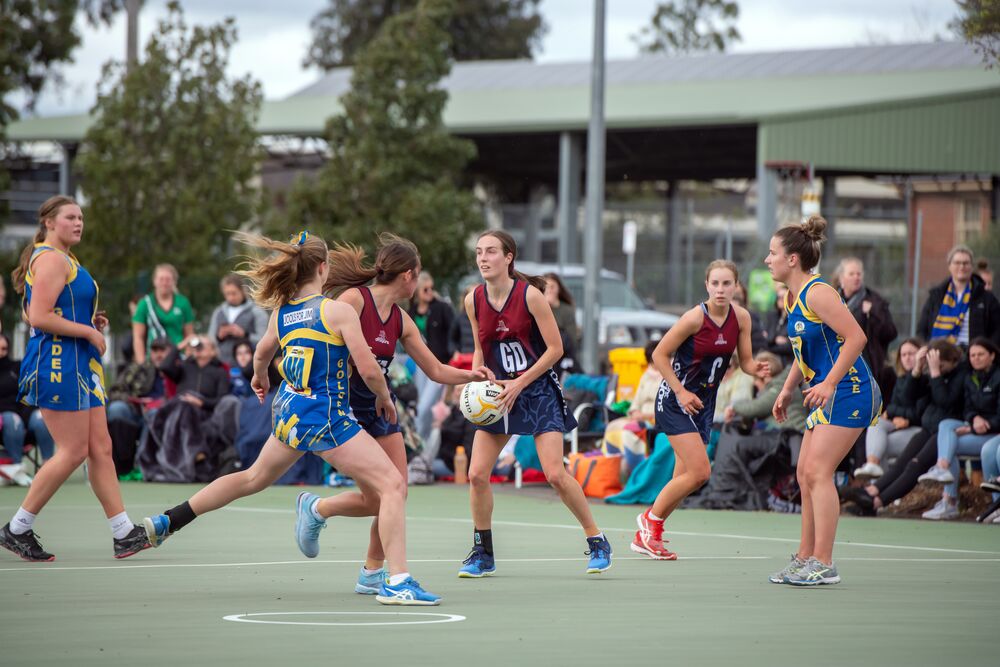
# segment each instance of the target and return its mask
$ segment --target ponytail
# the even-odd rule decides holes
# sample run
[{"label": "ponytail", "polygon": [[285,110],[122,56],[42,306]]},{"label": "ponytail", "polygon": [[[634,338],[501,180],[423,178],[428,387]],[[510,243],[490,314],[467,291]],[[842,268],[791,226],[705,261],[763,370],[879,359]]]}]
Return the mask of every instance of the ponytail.
[{"label": "ponytail", "polygon": [[70,197],[63,195],[55,195],[46,200],[39,208],[38,215],[39,226],[31,244],[24,248],[20,256],[17,267],[11,273],[14,290],[19,294],[23,294],[25,289],[25,282],[35,245],[45,241],[48,231],[45,222],[57,216],[61,208],[66,205],[77,205],[76,201]]},{"label": "ponytail", "polygon": [[365,264],[364,260],[366,255],[363,249],[352,244],[342,244],[338,243],[328,252],[329,274],[323,289],[323,293],[335,298],[348,289],[368,284],[380,273],[375,267]]},{"label": "ponytail", "polygon": [[276,309],[291,300],[302,285],[313,277],[317,268],[328,258],[327,244],[319,237],[302,231],[289,242],[277,241],[258,235],[238,231],[233,237],[248,246],[270,252],[267,257],[251,257],[247,259],[245,269],[235,272],[249,279],[251,297],[260,306],[267,309]]}]

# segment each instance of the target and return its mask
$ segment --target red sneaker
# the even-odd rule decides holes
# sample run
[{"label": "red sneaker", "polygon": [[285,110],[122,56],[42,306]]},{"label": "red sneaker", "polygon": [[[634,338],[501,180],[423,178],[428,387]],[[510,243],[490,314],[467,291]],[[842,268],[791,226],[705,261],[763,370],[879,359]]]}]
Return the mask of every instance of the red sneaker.
[{"label": "red sneaker", "polygon": [[643,554],[658,560],[677,560],[677,555],[665,548],[663,537],[664,521],[656,521],[650,518],[647,510],[637,517],[637,523],[639,528],[629,548],[634,552]]}]

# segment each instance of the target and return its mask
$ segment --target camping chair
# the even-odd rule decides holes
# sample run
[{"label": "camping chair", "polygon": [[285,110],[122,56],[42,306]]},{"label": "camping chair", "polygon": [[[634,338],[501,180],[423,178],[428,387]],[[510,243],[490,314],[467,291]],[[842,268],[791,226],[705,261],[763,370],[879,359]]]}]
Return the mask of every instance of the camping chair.
[{"label": "camping chair", "polygon": [[598,441],[603,437],[607,424],[618,415],[611,410],[616,395],[618,376],[614,374],[603,376],[594,376],[582,374],[570,374],[564,379],[563,386],[568,395],[579,393],[589,397],[582,402],[579,402],[573,410],[573,415],[579,425],[568,436],[570,443],[570,453],[576,453],[580,450],[580,441]]}]

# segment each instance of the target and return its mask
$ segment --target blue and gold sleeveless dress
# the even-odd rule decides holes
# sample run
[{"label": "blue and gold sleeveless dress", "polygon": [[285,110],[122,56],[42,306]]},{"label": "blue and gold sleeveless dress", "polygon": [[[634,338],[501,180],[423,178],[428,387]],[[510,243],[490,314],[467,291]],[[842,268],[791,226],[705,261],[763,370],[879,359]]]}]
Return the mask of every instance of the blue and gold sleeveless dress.
[{"label": "blue and gold sleeveless dress", "polygon": [[[791,307],[785,304],[788,313],[787,328],[788,337],[797,363],[806,382],[812,387],[823,382],[838,360],[843,342],[842,338],[816,314],[809,309],[807,299],[810,289],[817,285],[825,285],[830,289],[834,289],[817,274],[803,286]],[[879,387],[863,357],[859,356],[838,384],[826,407],[815,409],[807,418],[806,426],[810,430],[820,423],[855,428],[863,428],[876,424],[881,411],[882,399]]]},{"label": "blue and gold sleeveless dress", "polygon": [[283,443],[297,450],[318,452],[339,447],[362,430],[350,412],[348,350],[341,336],[323,319],[322,310],[328,299],[319,294],[290,301],[278,309],[277,331],[283,356],[280,369],[283,379],[273,403],[272,416],[272,433]]},{"label": "blue and gold sleeveless dress", "polygon": [[[21,403],[59,411],[81,411],[106,405],[103,367],[97,349],[86,339],[61,336],[45,332],[32,327],[21,367],[18,396]],[[54,252],[64,257],[70,266],[70,274],[54,305],[55,314],[75,323],[93,327],[93,319],[97,310],[99,288],[93,278],[75,257],[43,243],[37,243],[34,248],[25,279],[25,289],[22,307],[26,318],[32,295],[35,276],[31,268],[37,257],[46,252]]]}]

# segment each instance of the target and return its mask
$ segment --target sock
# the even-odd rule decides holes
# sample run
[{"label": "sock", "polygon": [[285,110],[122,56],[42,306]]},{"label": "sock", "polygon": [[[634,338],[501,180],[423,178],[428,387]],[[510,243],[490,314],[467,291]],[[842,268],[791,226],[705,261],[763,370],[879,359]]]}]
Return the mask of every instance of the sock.
[{"label": "sock", "polygon": [[27,511],[23,507],[19,507],[18,511],[14,515],[9,524],[11,533],[18,535],[23,534],[31,530],[35,519],[36,515]]},{"label": "sock", "polygon": [[310,506],[309,510],[314,518],[321,522],[326,520],[326,517],[322,516],[318,511],[319,499],[318,499]]},{"label": "sock", "polygon": [[603,532],[599,532],[598,534],[591,536],[587,536],[587,539],[597,539],[606,540],[605,534]]},{"label": "sock", "polygon": [[647,511],[647,517],[653,521],[660,522],[664,521],[664,519],[655,515],[652,511],[651,508]]},{"label": "sock", "polygon": [[389,576],[389,586],[396,586],[400,584],[410,577],[410,574],[407,572]]},{"label": "sock", "polygon": [[128,516],[127,512],[124,511],[114,516],[108,518],[108,520],[114,539],[121,539],[127,536],[132,529],[134,525]]},{"label": "sock", "polygon": [[492,533],[491,529],[483,530],[477,528],[474,531],[474,544],[478,546],[483,546],[487,554],[493,555]]},{"label": "sock", "polygon": [[189,503],[186,500],[185,502],[165,512],[166,516],[170,518],[170,534],[176,532],[193,521],[196,517]]},{"label": "sock", "polygon": [[370,569],[363,566],[363,573],[367,576],[371,576],[383,571],[382,567],[374,569]]}]

